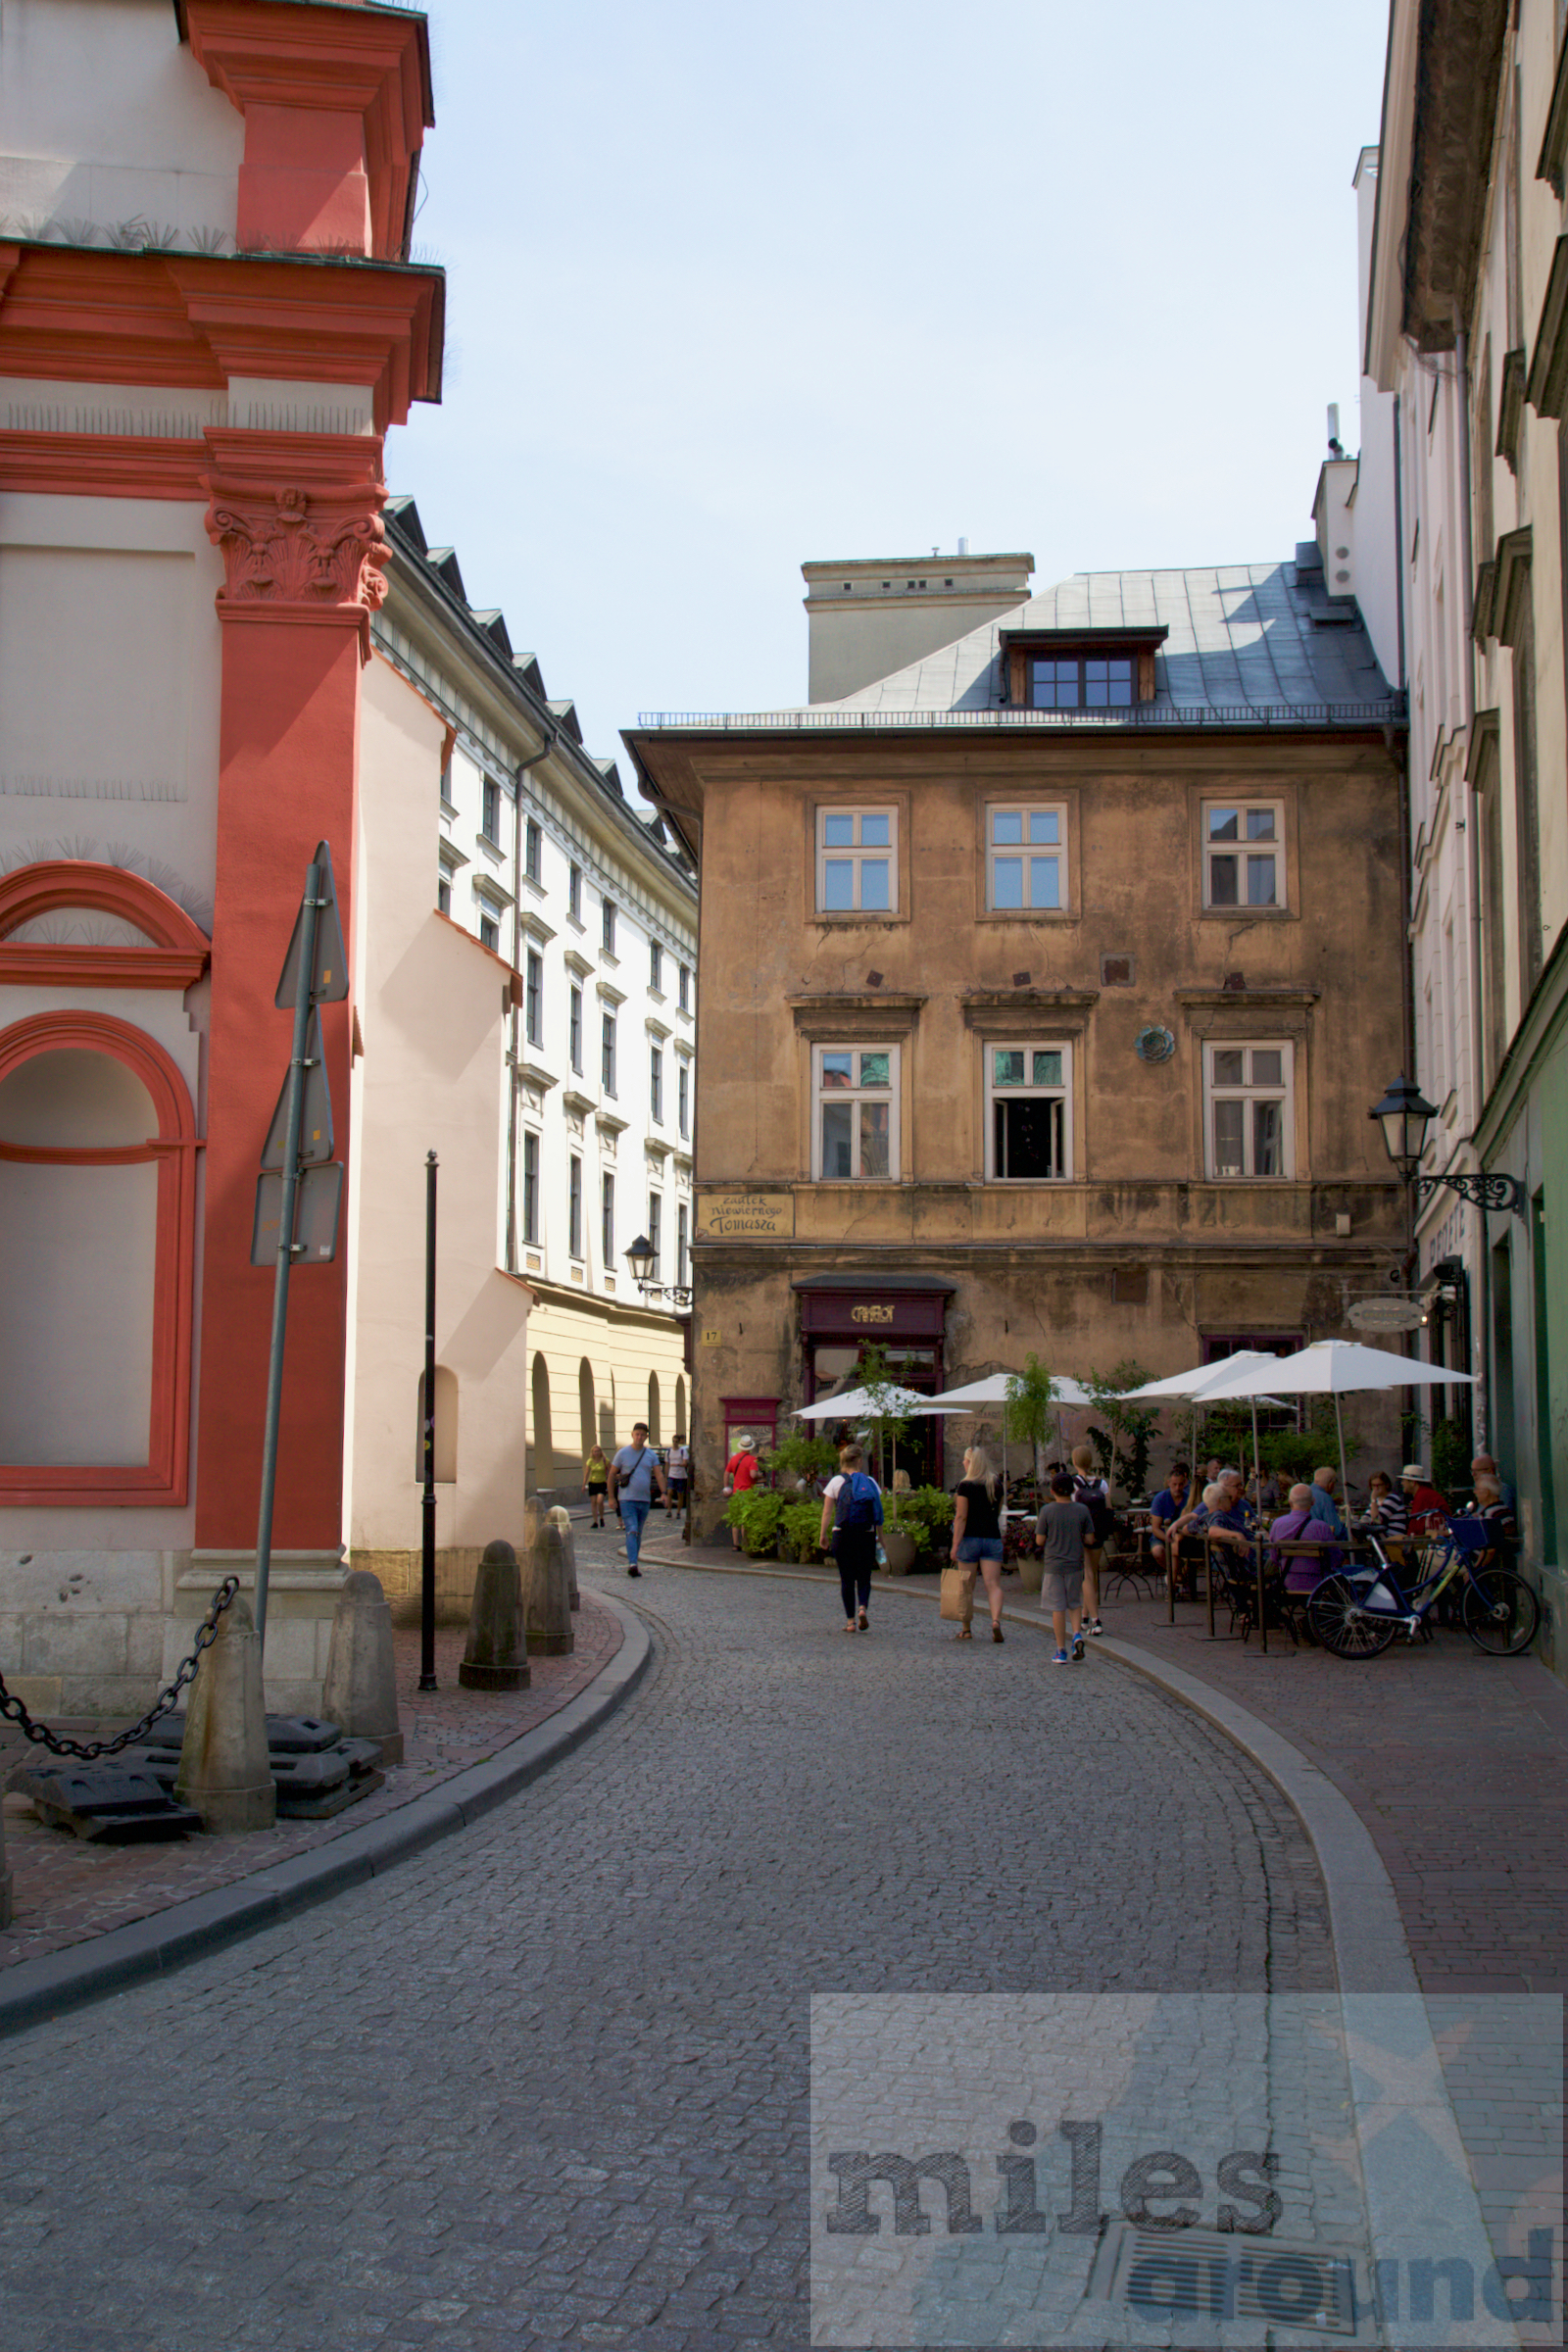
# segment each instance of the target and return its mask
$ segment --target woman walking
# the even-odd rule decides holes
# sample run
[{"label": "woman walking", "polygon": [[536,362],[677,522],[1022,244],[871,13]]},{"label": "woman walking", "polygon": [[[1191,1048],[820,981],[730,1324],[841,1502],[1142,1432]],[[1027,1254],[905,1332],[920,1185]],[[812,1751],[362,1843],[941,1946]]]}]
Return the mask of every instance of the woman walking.
[{"label": "woman walking", "polygon": [[601,1445],[596,1443],[585,1459],[584,1480],[590,1502],[592,1528],[605,1527],[605,1503],[609,1481],[609,1460]]},{"label": "woman walking", "polygon": [[[983,1446],[966,1448],[963,1459],[964,1476],[956,1491],[951,1558],[955,1564],[977,1567],[983,1575],[992,1622],[992,1642],[1000,1644],[1005,1640],[1001,1629],[1003,1545],[999,1508],[999,1479]],[[971,1626],[965,1623],[955,1639],[972,1640]]]},{"label": "woman walking", "polygon": [[858,1443],[850,1443],[839,1449],[840,1473],[825,1487],[818,1548],[830,1551],[839,1569],[846,1633],[869,1632],[868,1607],[871,1578],[876,1562],[877,1532],[883,1520],[881,1493],[875,1480],[863,1471],[863,1450]]}]

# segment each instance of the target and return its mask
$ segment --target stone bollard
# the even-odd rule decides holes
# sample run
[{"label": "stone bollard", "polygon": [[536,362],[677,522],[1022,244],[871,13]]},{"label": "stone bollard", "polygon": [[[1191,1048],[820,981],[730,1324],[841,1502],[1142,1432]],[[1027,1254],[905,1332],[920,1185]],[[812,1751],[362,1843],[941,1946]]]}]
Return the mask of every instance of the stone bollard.
[{"label": "stone bollard", "polygon": [[368,1571],[352,1571],[347,1575],[336,1607],[320,1713],[349,1736],[378,1741],[383,1767],[404,1762],[404,1739],[399,1727],[390,1608],[378,1578]]},{"label": "stone bollard", "polygon": [[192,1685],[175,1788],[176,1797],[199,1814],[204,1830],[214,1834],[240,1834],[271,1828],[275,1820],[275,1788],[270,1765],[263,1684],[262,1649],[248,1601],[240,1594],[218,1621],[217,1638],[203,1655]]},{"label": "stone bollard", "polygon": [[558,1527],[547,1522],[538,1529],[530,1553],[526,1602],[526,1641],[529,1654],[569,1655],[574,1647],[565,1540]]},{"label": "stone bollard", "polygon": [[515,1551],[510,1544],[500,1539],[487,1544],[478,1565],[464,1657],[458,1672],[461,1687],[489,1690],[517,1690],[528,1687],[532,1677],[527,1661],[520,1576]]},{"label": "stone bollard", "polygon": [[579,1609],[580,1597],[574,1548],[569,1513],[564,1506],[554,1506],[549,1514],[550,1522],[560,1528],[566,1563],[570,1610],[575,1612]]}]

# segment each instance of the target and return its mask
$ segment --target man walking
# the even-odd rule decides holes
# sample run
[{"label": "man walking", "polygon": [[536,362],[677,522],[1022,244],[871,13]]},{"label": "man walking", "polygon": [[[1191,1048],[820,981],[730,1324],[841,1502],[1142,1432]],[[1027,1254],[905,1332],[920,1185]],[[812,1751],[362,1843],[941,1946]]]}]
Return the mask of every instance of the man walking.
[{"label": "man walking", "polygon": [[641,1572],[638,1563],[642,1529],[657,1491],[662,1498],[667,1493],[664,1475],[656,1453],[647,1446],[648,1424],[640,1422],[633,1425],[630,1445],[617,1450],[610,1469],[610,1494],[624,1522],[629,1577],[640,1578]]},{"label": "man walking", "polygon": [[1042,1609],[1050,1608],[1057,1647],[1053,1663],[1068,1663],[1067,1637],[1070,1626],[1073,1662],[1084,1657],[1084,1640],[1079,1623],[1087,1547],[1094,1543],[1094,1522],[1088,1507],[1072,1499],[1073,1480],[1059,1471],[1051,1482],[1052,1499],[1039,1512],[1036,1531],[1043,1549]]}]

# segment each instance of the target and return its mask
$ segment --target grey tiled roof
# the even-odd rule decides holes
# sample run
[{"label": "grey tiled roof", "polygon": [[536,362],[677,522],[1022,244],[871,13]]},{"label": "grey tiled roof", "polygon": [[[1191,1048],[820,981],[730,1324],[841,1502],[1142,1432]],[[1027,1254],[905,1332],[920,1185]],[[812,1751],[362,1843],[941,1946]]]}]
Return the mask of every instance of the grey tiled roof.
[{"label": "grey tiled roof", "polygon": [[[1298,563],[1179,570],[1080,574],[1041,594],[942,650],[821,710],[870,712],[983,711],[1003,707],[1003,632],[1163,626],[1169,631],[1156,657],[1154,706],[1144,706],[1144,723],[1162,714],[1177,723],[1188,713],[1195,723],[1322,723],[1324,716],[1396,715],[1397,709],[1355,607],[1326,597],[1315,546]],[[1085,713],[1041,713],[1036,720],[1083,724]],[[1128,722],[1124,713],[1108,714],[1114,724]]]}]

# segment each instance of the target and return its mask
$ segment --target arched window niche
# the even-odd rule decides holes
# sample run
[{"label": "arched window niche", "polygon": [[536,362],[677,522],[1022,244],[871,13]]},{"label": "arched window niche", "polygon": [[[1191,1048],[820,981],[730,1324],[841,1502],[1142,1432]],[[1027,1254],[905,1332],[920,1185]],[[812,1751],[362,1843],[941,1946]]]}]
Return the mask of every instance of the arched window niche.
[{"label": "arched window niche", "polygon": [[182,1505],[187,1500],[197,1141],[193,1105],[180,1070],[154,1037],[117,1016],[72,1007],[34,1015],[0,1030],[0,1221],[8,1271],[0,1289],[0,1504]]}]

